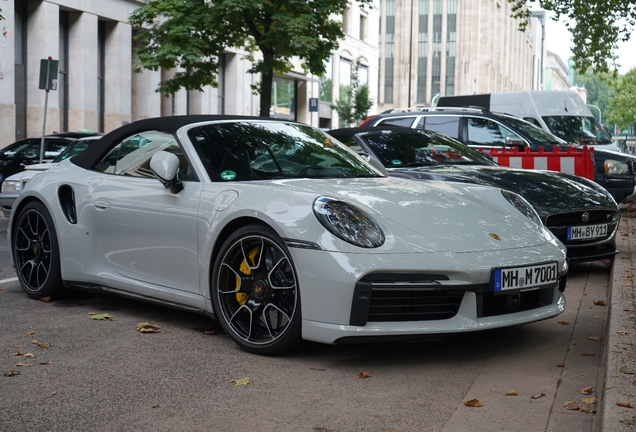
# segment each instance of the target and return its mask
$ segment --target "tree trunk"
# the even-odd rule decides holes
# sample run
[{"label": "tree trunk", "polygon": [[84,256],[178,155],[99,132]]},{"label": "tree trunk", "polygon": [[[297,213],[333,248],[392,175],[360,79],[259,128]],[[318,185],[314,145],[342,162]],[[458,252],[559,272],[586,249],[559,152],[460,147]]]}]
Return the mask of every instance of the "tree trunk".
[{"label": "tree trunk", "polygon": [[260,106],[260,110],[259,117],[270,117],[270,113],[272,94],[273,72],[274,71],[270,69],[267,73],[261,73]]}]

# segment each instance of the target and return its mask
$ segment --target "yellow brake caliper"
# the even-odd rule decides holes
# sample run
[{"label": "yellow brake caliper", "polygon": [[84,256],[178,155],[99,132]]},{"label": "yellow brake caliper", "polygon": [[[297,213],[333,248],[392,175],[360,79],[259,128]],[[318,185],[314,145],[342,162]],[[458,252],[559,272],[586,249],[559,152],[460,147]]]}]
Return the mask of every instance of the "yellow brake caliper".
[{"label": "yellow brake caliper", "polygon": [[[244,305],[247,301],[249,297],[249,293],[240,292],[236,292],[236,298],[240,305]],[[255,247],[247,254],[253,266],[256,264],[255,259],[257,255],[260,251],[260,247]],[[249,276],[252,272],[246,261],[244,259],[239,268],[240,272]],[[236,279],[236,291],[240,288],[241,279],[237,274]]]}]

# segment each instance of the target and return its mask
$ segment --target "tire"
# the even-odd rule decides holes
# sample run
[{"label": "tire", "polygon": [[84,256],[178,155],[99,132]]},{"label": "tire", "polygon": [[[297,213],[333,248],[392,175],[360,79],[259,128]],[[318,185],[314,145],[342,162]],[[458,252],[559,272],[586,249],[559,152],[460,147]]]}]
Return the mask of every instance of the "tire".
[{"label": "tire", "polygon": [[52,219],[47,209],[41,202],[33,201],[25,206],[16,218],[16,223],[13,229],[12,242],[14,263],[20,284],[29,297],[36,299],[47,297],[60,297],[63,290],[58,240]]},{"label": "tire", "polygon": [[277,234],[268,226],[257,224],[251,224],[238,229],[224,243],[215,262],[211,286],[213,303],[217,317],[226,332],[238,346],[249,352],[261,355],[279,355],[296,348],[301,341],[301,311],[298,281],[289,250]]}]

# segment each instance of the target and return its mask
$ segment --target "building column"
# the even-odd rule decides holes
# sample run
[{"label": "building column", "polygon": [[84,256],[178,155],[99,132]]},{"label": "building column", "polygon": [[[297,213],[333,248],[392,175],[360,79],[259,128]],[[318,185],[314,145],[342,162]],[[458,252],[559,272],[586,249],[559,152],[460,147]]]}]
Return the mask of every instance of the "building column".
[{"label": "building column", "polygon": [[9,7],[4,7],[2,13],[5,18],[0,24],[0,149],[14,142],[16,137],[16,116],[15,93],[15,46],[16,40],[15,27],[14,8],[11,3]]},{"label": "building column", "polygon": [[133,73],[131,86],[132,88],[132,98],[131,103],[132,107],[132,121],[148,118],[157,117],[161,116],[161,110],[162,94],[155,91],[157,88],[161,79],[161,72],[143,69],[140,73]]},{"label": "building column", "polygon": [[[55,60],[59,58],[59,6],[48,2],[33,3],[29,2],[27,6],[28,19],[27,64],[27,137],[41,137],[44,118],[45,91],[39,89],[40,61],[49,57]],[[55,131],[59,131],[60,118],[59,113],[59,99],[57,91],[50,91],[48,95],[46,129],[46,134]]]},{"label": "building column", "polygon": [[109,21],[106,25],[105,58],[105,72],[104,77],[105,83],[104,118],[104,132],[110,131],[131,121],[131,104],[132,72],[132,27],[128,24]]},{"label": "building column", "polygon": [[[95,131],[99,130],[98,92],[98,21],[97,16],[86,12],[70,14],[69,32],[69,102],[68,125],[70,131],[76,131],[82,129],[86,129]],[[58,38],[55,38],[55,43],[58,44]],[[59,25],[56,19],[55,26]],[[106,98],[110,97],[107,92]]]}]

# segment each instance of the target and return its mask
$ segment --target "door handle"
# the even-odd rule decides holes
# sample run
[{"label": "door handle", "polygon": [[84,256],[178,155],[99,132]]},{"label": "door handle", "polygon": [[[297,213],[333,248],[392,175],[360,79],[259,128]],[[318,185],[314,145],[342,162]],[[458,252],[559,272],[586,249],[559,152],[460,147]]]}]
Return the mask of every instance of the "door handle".
[{"label": "door handle", "polygon": [[94,203],[95,207],[99,209],[105,209],[110,208],[110,203],[109,203],[105,201],[96,200]]}]

